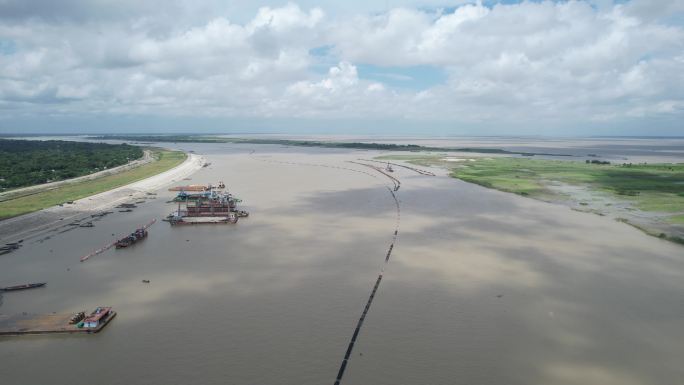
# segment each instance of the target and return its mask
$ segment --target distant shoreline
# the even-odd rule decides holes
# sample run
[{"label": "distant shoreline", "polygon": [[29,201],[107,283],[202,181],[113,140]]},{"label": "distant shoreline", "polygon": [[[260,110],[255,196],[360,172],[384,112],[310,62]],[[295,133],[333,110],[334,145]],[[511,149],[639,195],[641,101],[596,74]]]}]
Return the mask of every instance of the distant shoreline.
[{"label": "distant shoreline", "polygon": [[[412,133],[400,134],[369,134],[357,133],[355,134],[344,134],[357,136],[378,137],[397,138],[401,137],[408,138],[424,138],[428,139],[439,138],[491,138],[564,139],[572,140],[585,139],[684,139],[684,135],[582,135],[574,136],[552,135],[537,135],[533,134],[523,135],[507,135],[503,134],[479,135],[457,134],[450,135],[438,134]],[[70,132],[56,133],[52,132],[38,133],[0,133],[0,138],[41,137],[62,137],[66,136],[79,137],[88,137],[114,135],[131,136],[166,136],[170,135],[191,136],[207,136],[240,135],[248,136],[253,135],[259,136],[266,135],[303,136],[333,136],[338,135],[325,132],[317,133],[313,132],[299,133],[281,132],[180,132],[172,134],[156,133],[152,132],[136,134],[124,133],[106,134],[94,132]]]},{"label": "distant shoreline", "polygon": [[102,135],[86,137],[95,140],[116,140],[146,142],[177,143],[225,143],[248,144],[266,144],[303,147],[314,147],[340,149],[376,150],[393,151],[420,152],[460,152],[509,155],[536,156],[572,157],[574,155],[521,151],[513,151],[496,148],[470,147],[438,147],[409,144],[402,144],[367,142],[359,142],[304,140],[277,139],[232,138],[212,136],[190,135]]}]

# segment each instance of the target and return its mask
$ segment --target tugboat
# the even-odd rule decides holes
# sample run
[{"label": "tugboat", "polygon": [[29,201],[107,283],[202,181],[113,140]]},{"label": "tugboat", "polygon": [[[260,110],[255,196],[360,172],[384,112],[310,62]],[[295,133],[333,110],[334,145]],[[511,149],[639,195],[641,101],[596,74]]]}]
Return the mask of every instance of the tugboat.
[{"label": "tugboat", "polygon": [[29,289],[40,287],[41,287],[47,284],[44,282],[40,282],[42,283],[32,283],[21,285],[11,286],[5,287],[1,289],[0,290],[5,291],[15,291]]}]

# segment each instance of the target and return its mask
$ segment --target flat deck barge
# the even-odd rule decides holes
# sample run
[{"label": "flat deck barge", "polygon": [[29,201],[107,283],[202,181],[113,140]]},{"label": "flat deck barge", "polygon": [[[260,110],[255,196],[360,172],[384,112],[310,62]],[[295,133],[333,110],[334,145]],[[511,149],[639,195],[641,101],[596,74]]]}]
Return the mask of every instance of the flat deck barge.
[{"label": "flat deck barge", "polygon": [[33,314],[25,313],[14,315],[0,315],[0,336],[32,335],[49,334],[90,334],[100,332],[116,315],[116,311],[111,311],[107,317],[100,320],[96,327],[83,327],[79,328],[76,324],[70,324],[69,322],[73,315],[72,313],[64,314]]}]

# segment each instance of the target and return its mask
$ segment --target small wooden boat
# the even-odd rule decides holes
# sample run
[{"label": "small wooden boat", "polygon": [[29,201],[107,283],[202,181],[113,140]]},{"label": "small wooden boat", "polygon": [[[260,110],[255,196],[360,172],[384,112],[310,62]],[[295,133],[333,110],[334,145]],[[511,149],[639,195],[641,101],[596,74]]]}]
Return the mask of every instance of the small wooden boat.
[{"label": "small wooden boat", "polygon": [[40,283],[31,283],[22,285],[10,286],[2,288],[0,290],[5,291],[13,291],[29,289],[40,287],[41,287],[47,284],[44,282]]}]

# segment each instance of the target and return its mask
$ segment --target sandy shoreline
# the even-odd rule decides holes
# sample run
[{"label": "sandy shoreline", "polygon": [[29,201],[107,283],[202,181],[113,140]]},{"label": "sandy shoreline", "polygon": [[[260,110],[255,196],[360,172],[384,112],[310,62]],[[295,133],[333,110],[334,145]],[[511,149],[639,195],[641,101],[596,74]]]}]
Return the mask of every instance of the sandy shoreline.
[{"label": "sandy shoreline", "polygon": [[189,153],[187,159],[181,164],[174,168],[148,178],[104,192],[77,200],[73,204],[61,206],[54,206],[39,211],[0,221],[0,243],[15,242],[22,239],[34,237],[58,227],[66,225],[71,222],[111,208],[126,201],[140,199],[152,192],[164,186],[185,178],[201,168],[204,162],[204,158],[198,155]]}]

